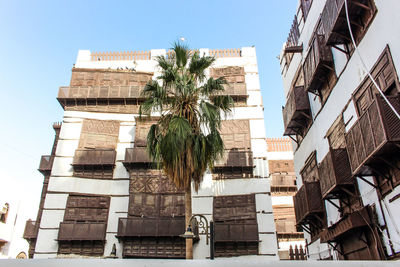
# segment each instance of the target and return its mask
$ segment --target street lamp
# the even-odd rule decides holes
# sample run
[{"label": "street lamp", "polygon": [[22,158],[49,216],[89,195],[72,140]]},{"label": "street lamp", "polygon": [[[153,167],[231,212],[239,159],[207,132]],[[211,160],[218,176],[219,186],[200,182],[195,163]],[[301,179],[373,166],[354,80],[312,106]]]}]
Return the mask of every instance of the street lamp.
[{"label": "street lamp", "polygon": [[[209,225],[209,223],[207,219],[204,215],[198,214],[193,214],[189,220],[189,225],[186,230],[184,234],[180,235],[182,237],[186,239],[199,239],[199,234],[205,234],[206,238],[206,243],[208,246],[210,237],[211,237],[210,252],[210,259],[214,259],[214,241],[213,243],[214,226],[212,220]],[[196,227],[199,232],[196,234],[193,233],[192,227]]]}]

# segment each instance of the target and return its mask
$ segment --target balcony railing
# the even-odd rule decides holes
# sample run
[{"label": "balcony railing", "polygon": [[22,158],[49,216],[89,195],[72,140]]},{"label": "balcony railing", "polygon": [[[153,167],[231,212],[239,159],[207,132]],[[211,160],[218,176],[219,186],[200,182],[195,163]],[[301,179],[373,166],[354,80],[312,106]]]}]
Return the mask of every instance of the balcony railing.
[{"label": "balcony railing", "polygon": [[303,69],[304,71],[305,89],[310,92],[314,93],[318,92],[319,88],[326,80],[326,76],[332,69],[333,64],[333,60],[332,53],[330,47],[325,45],[324,35],[315,34],[313,40],[310,44],[310,48],[304,62]]},{"label": "balcony railing", "polygon": [[321,237],[321,242],[333,242],[344,235],[351,230],[365,226],[367,226],[372,223],[370,215],[370,207],[366,206],[359,210],[347,215],[341,219],[339,221],[322,232]]},{"label": "balcony railing", "polygon": [[294,197],[294,201],[296,220],[296,224],[299,225],[313,220],[312,216],[320,214],[324,212],[323,204],[319,182],[305,182],[301,188],[298,191]]},{"label": "balcony railing", "polygon": [[25,229],[24,231],[23,238],[27,240],[36,239],[37,237],[38,232],[38,228],[35,221],[27,220],[29,221],[26,221]]},{"label": "balcony railing", "polygon": [[215,222],[215,242],[259,242],[258,227],[257,223],[225,223]]},{"label": "balcony railing", "polygon": [[[326,1],[321,17],[322,24],[326,42],[327,45],[336,45],[349,43],[351,37],[349,33],[346,17],[345,4],[345,0],[332,0],[330,1]],[[349,18],[352,24],[352,31],[357,37],[357,32],[366,28],[373,17],[375,9],[370,3],[370,0],[347,0],[348,4]],[[364,21],[360,24],[360,19]]]},{"label": "balcony railing", "polygon": [[253,155],[251,151],[241,151],[231,150],[229,151],[225,151],[222,158],[215,162],[214,167],[214,168],[218,169],[223,168],[236,168],[234,167],[243,168],[252,168],[254,167],[253,160]]},{"label": "balcony railing", "polygon": [[54,159],[54,156],[48,155],[44,155],[46,156],[42,156],[41,159],[40,163],[39,168],[38,170],[43,174],[45,175],[50,173],[51,171]]},{"label": "balcony railing", "polygon": [[147,152],[146,147],[135,147],[133,148],[127,148],[125,154],[125,159],[123,163],[125,166],[139,164],[151,164],[152,162]]},{"label": "balcony railing", "polygon": [[119,218],[118,225],[118,234],[117,236],[122,238],[127,237],[168,237],[179,236],[185,232],[185,221],[183,217],[181,218],[177,217],[171,218],[159,218],[155,219],[149,218],[132,217],[130,218]]},{"label": "balcony railing", "polygon": [[327,198],[339,192],[341,188],[346,187],[353,186],[353,181],[352,174],[348,157],[346,149],[331,149],[330,151],[318,166],[319,176],[320,180],[321,192],[323,198]]},{"label": "balcony railing", "polygon": [[307,126],[307,122],[310,117],[311,112],[310,107],[308,95],[303,86],[298,87],[294,87],[290,94],[285,106],[282,111],[283,115],[284,125],[285,130],[284,135],[293,135],[297,133],[299,128],[303,128]]},{"label": "balcony railing", "polygon": [[95,241],[104,241],[106,233],[106,223],[90,222],[83,223],[79,222],[61,222],[58,234],[58,241],[82,241],[86,240]]},{"label": "balcony railing", "polygon": [[[345,136],[352,173],[354,175],[374,175],[373,166],[379,168],[382,163],[386,163],[384,159],[391,156],[396,153],[396,146],[400,141],[400,121],[388,105],[381,97],[377,97],[366,109]],[[400,112],[400,104],[398,96],[388,96],[388,99],[397,111]]]},{"label": "balcony railing", "polygon": [[113,100],[136,99],[140,99],[143,86],[133,85],[135,86],[129,86],[121,85],[119,86],[66,86],[60,87],[57,98],[60,102],[64,102],[67,100],[77,100],[81,99],[90,100]]},{"label": "balcony railing", "polygon": [[115,165],[116,153],[116,151],[112,149],[76,149],[72,165],[77,166],[90,165],[107,166],[111,166]]}]

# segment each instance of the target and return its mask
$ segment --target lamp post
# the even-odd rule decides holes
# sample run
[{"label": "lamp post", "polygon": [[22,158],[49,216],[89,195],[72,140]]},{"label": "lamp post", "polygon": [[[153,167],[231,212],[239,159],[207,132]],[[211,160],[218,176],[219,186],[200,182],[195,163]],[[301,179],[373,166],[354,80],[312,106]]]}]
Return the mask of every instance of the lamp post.
[{"label": "lamp post", "polygon": [[[193,214],[189,220],[189,225],[186,230],[184,234],[180,235],[182,237],[186,239],[191,239],[193,242],[193,239],[199,239],[199,234],[205,234],[206,238],[206,243],[208,246],[210,237],[211,235],[210,254],[210,259],[214,259],[214,255],[213,228],[213,223],[211,220],[210,224],[205,216],[200,214]],[[196,228],[199,232],[196,234],[192,233],[194,228]],[[209,227],[212,226],[211,228]]]}]

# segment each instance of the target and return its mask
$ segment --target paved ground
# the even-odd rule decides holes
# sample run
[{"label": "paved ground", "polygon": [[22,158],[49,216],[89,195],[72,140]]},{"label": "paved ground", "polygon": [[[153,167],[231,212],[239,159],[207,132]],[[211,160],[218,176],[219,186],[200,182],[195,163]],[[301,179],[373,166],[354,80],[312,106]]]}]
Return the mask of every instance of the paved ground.
[{"label": "paved ground", "polygon": [[237,267],[270,267],[275,266],[282,267],[286,266],[293,267],[308,266],[306,267],[335,266],[373,267],[388,266],[400,266],[400,261],[351,261],[344,261],[340,262],[336,261],[275,261],[257,260],[231,259],[203,260],[194,260],[190,261],[180,260],[159,260],[127,259],[53,259],[49,260],[0,260],[0,266],[15,267],[25,266],[36,267],[79,267],[83,266],[94,267],[149,267],[157,266],[168,267],[180,267],[197,266],[201,267],[210,266]]}]

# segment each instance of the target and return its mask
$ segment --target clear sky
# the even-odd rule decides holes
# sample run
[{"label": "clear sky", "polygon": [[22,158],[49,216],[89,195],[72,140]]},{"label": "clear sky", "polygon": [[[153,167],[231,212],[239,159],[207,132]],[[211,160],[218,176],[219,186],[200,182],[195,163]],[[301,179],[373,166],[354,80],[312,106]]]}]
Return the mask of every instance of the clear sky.
[{"label": "clear sky", "polygon": [[58,87],[69,84],[71,69],[79,49],[98,51],[147,50],[162,48],[170,48],[172,43],[180,37],[185,37],[191,48],[237,48],[256,45],[259,73],[265,109],[267,137],[280,137],[283,131],[281,107],[284,101],[278,56],[282,46],[286,39],[295,13],[298,0],[249,0],[245,1],[227,0],[203,0],[199,1],[181,0],[157,1],[153,0],[141,1],[78,1],[0,0],[0,91],[1,95],[0,114],[0,149],[0,194],[18,192],[32,203],[32,218],[36,215],[43,177],[37,170],[41,155],[46,155],[50,153],[54,135],[51,124],[62,119],[63,111],[56,99]]}]

